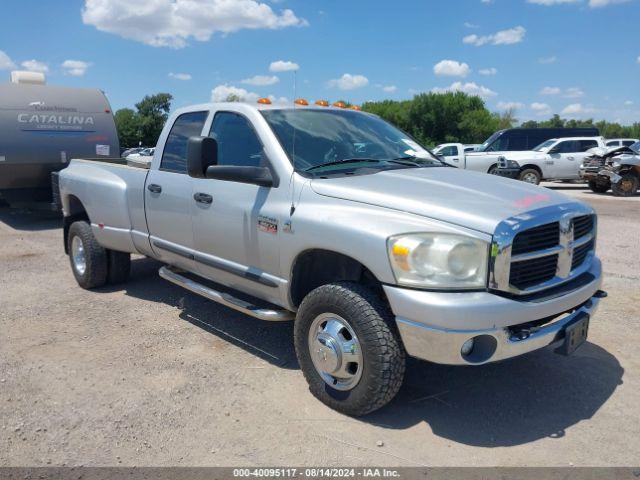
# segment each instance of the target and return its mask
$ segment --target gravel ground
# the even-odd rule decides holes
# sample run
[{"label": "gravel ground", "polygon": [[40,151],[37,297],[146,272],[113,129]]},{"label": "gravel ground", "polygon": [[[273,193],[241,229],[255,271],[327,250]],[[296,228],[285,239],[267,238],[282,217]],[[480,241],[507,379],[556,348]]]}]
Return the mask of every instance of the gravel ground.
[{"label": "gravel ground", "polygon": [[479,367],[447,367],[411,360],[405,384],[396,400],[380,411],[357,420],[333,412],[312,397],[299,370],[292,346],[292,325],[262,323],[198,297],[158,278],[158,263],[141,257],[134,260],[132,278],[125,286],[88,292],[77,287],[63,252],[59,220],[45,214],[1,209],[0,217],[0,466],[37,465],[334,465],[621,466],[638,465],[640,447],[640,358],[635,348],[640,342],[638,319],[640,300],[640,197],[624,199],[592,194],[581,185],[554,184],[550,186],[590,202],[600,214],[598,248],[606,272],[605,287],[609,294],[591,325],[589,342],[570,358],[545,350],[498,364]]}]

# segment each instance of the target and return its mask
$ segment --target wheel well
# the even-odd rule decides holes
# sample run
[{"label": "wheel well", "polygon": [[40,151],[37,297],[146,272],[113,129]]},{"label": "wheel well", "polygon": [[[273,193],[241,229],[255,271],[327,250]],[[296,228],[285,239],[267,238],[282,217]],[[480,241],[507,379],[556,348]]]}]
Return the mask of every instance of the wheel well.
[{"label": "wheel well", "polygon": [[69,215],[64,217],[63,222],[63,240],[65,253],[68,254],[68,234],[70,226],[77,221],[83,220],[90,223],[88,215],[84,206],[80,200],[73,195],[69,195],[68,199],[69,203]]},{"label": "wheel well", "polygon": [[365,266],[356,260],[345,255],[326,250],[315,249],[303,252],[296,259],[292,270],[290,290],[291,301],[297,307],[309,292],[322,285],[339,281],[352,281],[364,284],[382,293],[382,285]]},{"label": "wheel well", "polygon": [[496,163],[493,164],[488,168],[487,173],[489,173],[493,168],[497,168],[498,164]]}]

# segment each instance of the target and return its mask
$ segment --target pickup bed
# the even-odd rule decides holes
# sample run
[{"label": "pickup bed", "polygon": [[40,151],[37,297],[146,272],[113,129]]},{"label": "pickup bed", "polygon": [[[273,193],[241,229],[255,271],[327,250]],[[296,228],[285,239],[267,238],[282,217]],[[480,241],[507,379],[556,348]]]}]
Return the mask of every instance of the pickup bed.
[{"label": "pickup bed", "polygon": [[601,298],[601,264],[595,253],[596,215],[587,205],[536,186],[449,167],[399,130],[372,114],[334,107],[275,107],[263,103],[255,106],[239,103],[205,104],[178,110],[171,116],[160,137],[150,169],[75,159],[60,173],[59,185],[64,214],[64,243],[75,278],[84,289],[127,280],[132,252],[163,261],[159,274],[167,280],[251,316],[270,321],[294,320],[294,341],[299,363],[314,396],[336,410],[358,416],[382,407],[394,397],[402,383],[407,355],[442,364],[477,365],[506,359],[548,346],[568,355],[586,340],[588,327]]}]

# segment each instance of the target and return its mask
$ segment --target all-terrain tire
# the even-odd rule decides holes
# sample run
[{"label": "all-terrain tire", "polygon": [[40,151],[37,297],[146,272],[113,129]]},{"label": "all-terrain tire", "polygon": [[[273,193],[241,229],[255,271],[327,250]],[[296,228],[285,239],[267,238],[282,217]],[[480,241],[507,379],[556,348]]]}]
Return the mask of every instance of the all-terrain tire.
[{"label": "all-terrain tire", "polygon": [[522,169],[518,178],[518,179],[525,182],[537,185],[541,182],[541,176],[539,171],[532,168]]},{"label": "all-terrain tire", "polygon": [[623,197],[630,197],[636,195],[638,191],[640,185],[640,181],[637,175],[632,172],[627,172],[621,175],[621,180],[614,184],[612,184],[612,191],[614,196]]},{"label": "all-terrain tire", "polygon": [[[361,416],[380,408],[392,400],[402,385],[406,363],[405,352],[396,327],[393,315],[387,303],[370,289],[360,284],[349,282],[338,282],[318,287],[305,297],[297,313],[294,329],[295,349],[300,366],[313,395],[328,406],[342,413],[353,416]],[[309,331],[314,320],[320,315],[328,313],[338,315],[348,322],[359,341],[363,359],[362,375],[357,384],[349,390],[337,390],[325,382],[314,366],[309,345]]]},{"label": "all-terrain tire", "polygon": [[[90,225],[85,221],[75,221],[69,229],[68,238],[68,245],[69,257],[72,271],[77,282],[82,288],[89,289],[100,287],[106,284],[108,271],[108,259],[107,250],[98,243],[93,234]],[[74,260],[74,250],[73,245],[75,237],[79,240],[82,247],[84,259],[84,270],[82,271]]]},{"label": "all-terrain tire", "polygon": [[126,282],[129,278],[131,265],[131,258],[130,253],[111,250],[107,250],[108,260],[108,284],[117,284]]},{"label": "all-terrain tire", "polygon": [[590,180],[588,183],[589,188],[595,193],[606,193],[611,187],[610,183],[608,182],[604,183],[602,182],[598,182],[594,180]]}]

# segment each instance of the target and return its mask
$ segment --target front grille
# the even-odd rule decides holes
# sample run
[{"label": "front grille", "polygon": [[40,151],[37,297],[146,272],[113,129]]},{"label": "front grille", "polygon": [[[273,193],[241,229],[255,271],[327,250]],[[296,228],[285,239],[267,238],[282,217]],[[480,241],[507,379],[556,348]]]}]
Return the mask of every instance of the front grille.
[{"label": "front grille", "polygon": [[510,284],[519,289],[523,290],[529,287],[545,282],[554,278],[557,270],[558,255],[555,254],[529,260],[512,263],[510,273]]},{"label": "front grille", "polygon": [[577,268],[582,265],[590,251],[593,249],[593,240],[592,240],[574,249],[572,261],[572,270]]},{"label": "front grille", "polygon": [[574,239],[578,239],[588,234],[593,230],[594,220],[593,215],[586,215],[584,216],[576,217],[573,221]]},{"label": "front grille", "polygon": [[512,247],[512,255],[528,253],[553,247],[559,244],[560,229],[558,221],[536,227],[517,234],[514,239]]}]

